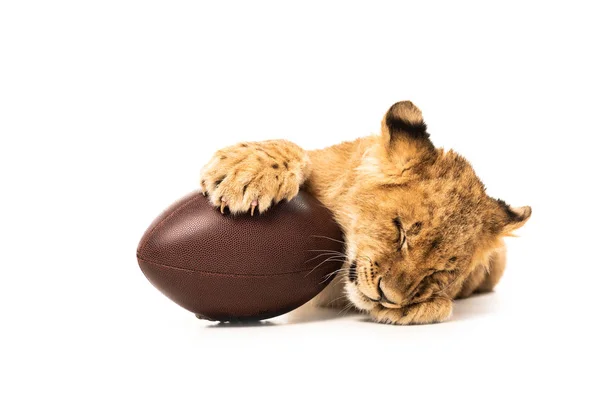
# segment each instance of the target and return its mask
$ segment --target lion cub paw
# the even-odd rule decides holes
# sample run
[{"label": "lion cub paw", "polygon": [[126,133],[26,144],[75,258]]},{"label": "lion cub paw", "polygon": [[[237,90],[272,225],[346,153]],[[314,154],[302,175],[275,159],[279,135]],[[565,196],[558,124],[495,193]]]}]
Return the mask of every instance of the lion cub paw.
[{"label": "lion cub paw", "polygon": [[438,323],[447,320],[452,314],[452,300],[444,298],[437,298],[432,300],[417,304],[411,305],[401,308],[393,309],[382,307],[378,307],[370,311],[371,316],[376,322],[403,325],[426,324]]},{"label": "lion cub paw", "polygon": [[253,216],[255,212],[264,212],[273,204],[277,203],[284,199],[290,200],[296,196],[303,181],[308,162],[308,158],[303,150],[297,146],[287,141],[270,141],[266,142],[244,143],[228,147],[218,151],[203,169],[201,175],[201,189],[209,198],[212,204],[224,212],[226,208],[232,213],[241,213],[249,211]]}]

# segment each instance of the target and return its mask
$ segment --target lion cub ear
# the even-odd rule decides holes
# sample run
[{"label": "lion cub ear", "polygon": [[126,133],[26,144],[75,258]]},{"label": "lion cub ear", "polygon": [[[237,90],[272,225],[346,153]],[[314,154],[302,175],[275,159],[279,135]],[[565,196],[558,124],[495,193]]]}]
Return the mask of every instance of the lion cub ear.
[{"label": "lion cub ear", "polygon": [[421,111],[411,101],[401,101],[392,105],[385,115],[381,123],[382,137],[385,146],[388,151],[396,157],[399,157],[402,165],[412,159],[420,157],[434,151],[434,147],[427,132],[427,127],[423,119]]},{"label": "lion cub ear", "polygon": [[500,199],[495,200],[499,207],[501,214],[501,223],[500,230],[503,235],[510,235],[515,230],[523,226],[528,220],[532,214],[532,210],[530,206],[516,207],[510,206]]}]

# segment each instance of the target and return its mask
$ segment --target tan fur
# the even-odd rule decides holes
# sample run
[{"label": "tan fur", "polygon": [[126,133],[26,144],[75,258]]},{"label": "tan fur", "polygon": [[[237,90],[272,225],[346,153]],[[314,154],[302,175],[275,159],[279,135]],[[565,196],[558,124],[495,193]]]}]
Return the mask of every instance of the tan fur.
[{"label": "tan fur", "polygon": [[484,187],[467,161],[455,152],[434,148],[426,133],[420,110],[409,101],[394,104],[384,117],[380,134],[314,151],[306,151],[285,140],[240,144],[219,151],[203,170],[201,184],[215,206],[228,207],[233,212],[247,212],[257,205],[259,212],[264,212],[271,204],[295,196],[302,185],[330,209],[345,233],[347,264],[336,285],[331,285],[321,297],[323,305],[341,306],[339,290],[343,285],[346,297],[358,309],[368,312],[375,321],[399,324],[418,324],[438,322],[448,319],[452,312],[452,299],[469,296],[475,292],[490,291],[498,283],[505,266],[505,246],[502,238],[524,224],[532,213],[529,207],[513,208],[486,195]]}]

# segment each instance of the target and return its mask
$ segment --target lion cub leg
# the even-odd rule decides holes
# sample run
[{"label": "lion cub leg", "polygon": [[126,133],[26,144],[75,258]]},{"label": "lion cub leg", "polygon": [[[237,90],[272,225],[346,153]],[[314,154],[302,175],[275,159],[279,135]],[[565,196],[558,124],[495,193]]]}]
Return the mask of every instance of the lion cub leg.
[{"label": "lion cub leg", "polygon": [[308,153],[297,145],[285,140],[273,140],[269,141],[242,143],[219,150],[201,171],[201,190],[208,195],[212,204],[224,211],[226,206],[231,213],[256,212],[262,213],[272,205],[277,203],[284,199],[289,200],[296,196],[302,183],[306,180],[310,172],[310,165]]},{"label": "lion cub leg", "polygon": [[483,293],[492,291],[493,289],[498,283],[504,272],[506,263],[506,249],[504,246],[495,252],[490,258],[488,268],[482,265],[477,267],[464,282],[461,289],[455,297],[460,299],[468,297],[475,293]]},{"label": "lion cub leg", "polygon": [[490,264],[488,272],[483,280],[476,290],[476,293],[480,293],[491,292],[500,280],[505,270],[506,264],[506,247],[503,247],[494,254],[490,260]]}]

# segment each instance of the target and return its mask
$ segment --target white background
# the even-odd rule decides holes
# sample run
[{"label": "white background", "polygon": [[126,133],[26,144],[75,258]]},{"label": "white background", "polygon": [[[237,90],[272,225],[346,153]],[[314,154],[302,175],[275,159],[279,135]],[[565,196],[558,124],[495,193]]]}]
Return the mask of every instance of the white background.
[{"label": "white background", "polygon": [[[488,398],[529,397],[598,398],[598,283],[597,138],[599,134],[598,15],[590,2],[502,2],[493,7],[480,2],[373,2],[360,6],[350,2],[267,2],[121,1],[5,1],[0,4],[0,170],[1,176],[0,397],[4,399],[34,398],[303,398]],[[287,138],[307,148],[317,148],[376,132],[383,113],[395,100],[412,99],[422,110],[436,146],[454,148],[470,160],[491,194],[517,206],[532,205],[534,215],[517,239],[509,239],[508,270],[496,293],[457,302],[453,320],[439,325],[407,327],[377,325],[360,316],[306,309],[259,326],[221,327],[201,321],[169,301],[147,282],[134,259],[138,240],[151,220],[174,200],[197,187],[200,168],[217,148],[244,140]]]}]

